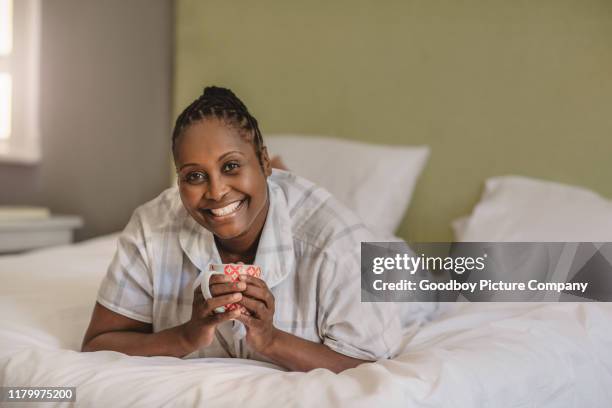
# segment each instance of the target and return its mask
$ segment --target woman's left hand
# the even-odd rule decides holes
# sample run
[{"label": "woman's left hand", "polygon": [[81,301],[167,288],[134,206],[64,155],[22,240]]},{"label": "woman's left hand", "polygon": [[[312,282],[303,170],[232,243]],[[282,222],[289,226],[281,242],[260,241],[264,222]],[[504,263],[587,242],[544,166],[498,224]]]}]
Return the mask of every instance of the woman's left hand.
[{"label": "woman's left hand", "polygon": [[247,331],[246,339],[248,344],[255,351],[265,355],[265,350],[271,346],[277,333],[277,329],[273,326],[273,319],[275,308],[275,302],[274,297],[264,281],[258,278],[247,275],[241,275],[240,280],[246,282],[247,288],[242,293],[242,300],[237,303],[243,306],[249,311],[250,315],[240,314],[236,319],[245,324]]}]

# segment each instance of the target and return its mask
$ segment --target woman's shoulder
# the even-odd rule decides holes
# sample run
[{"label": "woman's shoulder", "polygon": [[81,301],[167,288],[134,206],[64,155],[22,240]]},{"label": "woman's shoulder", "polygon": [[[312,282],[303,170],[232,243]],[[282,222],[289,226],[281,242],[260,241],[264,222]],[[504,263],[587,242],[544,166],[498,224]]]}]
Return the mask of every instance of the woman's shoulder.
[{"label": "woman's shoulder", "polygon": [[332,197],[328,191],[311,181],[286,170],[273,169],[272,173],[268,180],[272,188],[281,192],[285,201],[287,206],[294,212],[298,209],[315,209]]},{"label": "woman's shoulder", "polygon": [[292,232],[294,239],[306,247],[319,251],[334,252],[353,251],[363,241],[371,240],[371,232],[355,213],[337,200],[333,195],[323,188],[308,180],[287,171],[274,171],[271,177],[272,184],[283,193],[290,219]]},{"label": "woman's shoulder", "polygon": [[133,213],[132,218],[136,220],[147,230],[155,230],[173,225],[180,221],[182,215],[185,211],[181,202],[177,185],[163,190],[158,196],[136,208]]}]

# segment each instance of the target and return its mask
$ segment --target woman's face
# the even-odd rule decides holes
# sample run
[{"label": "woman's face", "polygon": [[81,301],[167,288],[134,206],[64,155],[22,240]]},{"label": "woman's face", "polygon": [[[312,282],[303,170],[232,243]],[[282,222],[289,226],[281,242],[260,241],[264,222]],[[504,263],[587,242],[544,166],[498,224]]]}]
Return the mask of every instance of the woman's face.
[{"label": "woman's face", "polygon": [[265,222],[268,203],[266,178],[271,172],[267,151],[262,147],[263,170],[260,164],[253,144],[239,134],[238,130],[217,119],[212,118],[200,121],[188,127],[177,141],[175,161],[178,173],[179,191],[184,207],[197,222],[222,240],[251,236],[257,237]]}]

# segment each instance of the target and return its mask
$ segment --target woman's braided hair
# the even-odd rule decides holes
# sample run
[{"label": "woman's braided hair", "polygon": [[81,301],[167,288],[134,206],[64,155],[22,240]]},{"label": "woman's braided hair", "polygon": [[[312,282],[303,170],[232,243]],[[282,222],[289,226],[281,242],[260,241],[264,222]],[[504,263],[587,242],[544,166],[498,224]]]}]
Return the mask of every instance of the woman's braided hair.
[{"label": "woman's braided hair", "polygon": [[172,136],[172,152],[177,153],[175,151],[178,139],[185,129],[193,124],[206,118],[214,117],[223,121],[228,124],[236,127],[242,135],[246,134],[255,147],[255,151],[261,165],[263,165],[261,154],[263,143],[263,139],[259,129],[257,120],[251,115],[246,107],[240,99],[230,89],[214,86],[204,88],[203,93],[184,110],[178,117],[175,124]]}]

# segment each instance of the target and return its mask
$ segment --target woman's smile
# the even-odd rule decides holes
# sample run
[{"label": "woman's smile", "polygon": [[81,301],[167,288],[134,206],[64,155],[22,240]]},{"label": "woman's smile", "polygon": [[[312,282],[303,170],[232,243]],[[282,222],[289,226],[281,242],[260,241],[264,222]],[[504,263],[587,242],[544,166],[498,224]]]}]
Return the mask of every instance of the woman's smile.
[{"label": "woman's smile", "polygon": [[212,223],[222,223],[232,221],[241,214],[248,204],[246,199],[231,202],[226,205],[221,205],[213,208],[209,208],[201,209],[200,212]]}]

